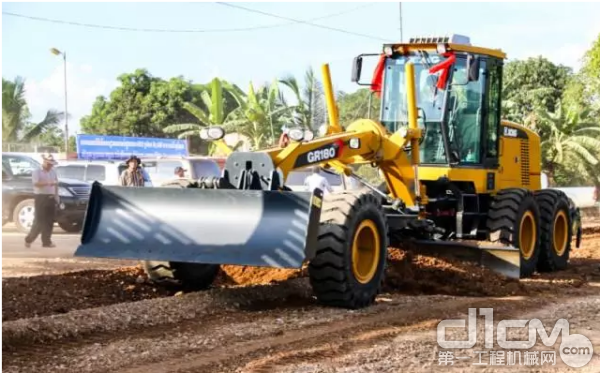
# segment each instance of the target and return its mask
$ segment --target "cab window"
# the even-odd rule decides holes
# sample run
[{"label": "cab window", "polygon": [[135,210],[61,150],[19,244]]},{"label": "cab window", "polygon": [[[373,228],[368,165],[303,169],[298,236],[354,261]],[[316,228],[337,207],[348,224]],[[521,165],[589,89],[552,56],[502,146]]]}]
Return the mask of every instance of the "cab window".
[{"label": "cab window", "polygon": [[481,163],[481,149],[483,92],[485,92],[485,77],[486,61],[481,59],[480,66],[479,80],[467,82],[468,75],[466,58],[457,58],[454,69],[448,102],[448,135],[452,162],[458,162],[462,164],[477,164]]}]

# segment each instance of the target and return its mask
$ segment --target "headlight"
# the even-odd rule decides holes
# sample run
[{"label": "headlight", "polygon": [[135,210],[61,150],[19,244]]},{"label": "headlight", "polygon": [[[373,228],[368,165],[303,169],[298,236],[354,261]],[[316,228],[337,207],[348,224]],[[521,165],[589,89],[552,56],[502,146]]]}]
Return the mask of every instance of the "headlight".
[{"label": "headlight", "polygon": [[304,131],[301,129],[290,129],[288,135],[291,140],[296,141],[302,141],[304,137]]},{"label": "headlight", "polygon": [[203,140],[207,140],[208,138],[208,129],[204,128],[202,128],[199,134],[201,139]]},{"label": "headlight", "polygon": [[326,135],[327,135],[328,128],[328,124],[324,124],[320,126],[318,130],[318,134],[321,138],[322,137]]},{"label": "headlight", "polygon": [[314,139],[314,134],[313,132],[309,130],[305,130],[304,133],[304,140],[306,141],[310,141]]},{"label": "headlight", "polygon": [[209,128],[208,129],[208,136],[209,138],[214,140],[218,140],[224,137],[225,136],[225,132],[223,128],[221,127],[211,127]]},{"label": "headlight", "polygon": [[214,126],[215,127],[202,128],[200,131],[200,138],[204,140],[218,140],[224,137],[225,136],[225,132],[223,128],[222,127]]},{"label": "headlight", "polygon": [[73,195],[69,190],[63,187],[59,187],[58,190],[58,195],[64,197],[72,197]]}]

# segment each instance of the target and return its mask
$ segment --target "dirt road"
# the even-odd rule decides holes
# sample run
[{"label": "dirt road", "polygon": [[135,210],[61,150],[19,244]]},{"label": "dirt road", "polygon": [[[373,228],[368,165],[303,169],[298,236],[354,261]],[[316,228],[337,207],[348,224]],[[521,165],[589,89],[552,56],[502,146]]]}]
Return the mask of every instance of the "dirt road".
[{"label": "dirt road", "polygon": [[[436,340],[436,327],[442,319],[466,319],[469,308],[493,308],[494,325],[504,319],[540,319],[549,335],[557,319],[564,318],[570,322],[569,334],[584,334],[595,346],[595,356],[579,372],[600,372],[600,228],[586,230],[583,248],[573,251],[570,268],[563,272],[539,275],[519,283],[478,268],[424,257],[408,258],[399,250],[392,250],[384,292],[373,307],[355,311],[327,308],[317,305],[311,296],[308,281],[301,271],[272,272],[236,267],[226,267],[215,288],[204,292],[181,294],[176,290],[155,292],[136,268],[119,271],[97,271],[76,275],[65,275],[3,280],[3,372],[269,372],[384,372],[448,370],[453,371],[570,371],[561,358],[560,336],[557,343],[547,346],[540,341],[526,351],[539,352],[538,360],[525,365],[525,356],[509,368],[505,357],[500,365],[490,365],[490,357],[502,349],[495,342],[493,348],[485,347],[483,317],[477,319],[477,338],[474,348],[453,350],[451,362]],[[467,340],[466,328],[450,328],[447,340]],[[528,340],[525,328],[508,331],[508,340]],[[541,365],[541,354],[552,355],[556,358]],[[31,301],[34,297],[46,306],[37,308]],[[45,282],[54,290],[39,290]]]}]

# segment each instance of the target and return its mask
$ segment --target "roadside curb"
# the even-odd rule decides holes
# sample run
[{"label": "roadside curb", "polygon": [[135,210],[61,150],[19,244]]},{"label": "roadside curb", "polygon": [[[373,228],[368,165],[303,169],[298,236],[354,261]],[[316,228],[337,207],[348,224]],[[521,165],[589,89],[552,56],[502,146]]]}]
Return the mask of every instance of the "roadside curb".
[{"label": "roadside curb", "polygon": [[179,296],[115,304],[110,306],[71,311],[65,314],[16,320],[2,323],[2,351],[14,350],[23,345],[35,345],[86,336],[91,334],[116,332],[138,327],[149,327],[176,323],[209,314],[214,310],[234,310],[240,307],[268,301],[283,301],[289,297],[311,299],[312,293],[307,279],[301,278],[267,286],[263,285],[248,287],[212,289],[207,291],[190,293]]}]

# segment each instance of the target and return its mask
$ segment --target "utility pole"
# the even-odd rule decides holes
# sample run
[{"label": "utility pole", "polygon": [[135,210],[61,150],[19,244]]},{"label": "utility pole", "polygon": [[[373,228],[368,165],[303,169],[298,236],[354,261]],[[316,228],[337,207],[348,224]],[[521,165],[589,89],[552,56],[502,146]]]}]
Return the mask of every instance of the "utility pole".
[{"label": "utility pole", "polygon": [[402,4],[403,3],[399,2],[399,17],[400,35],[400,41],[402,44],[403,40],[403,36],[402,19]]},{"label": "utility pole", "polygon": [[64,141],[65,157],[68,158],[68,149],[69,139],[68,122],[67,89],[67,71],[66,52],[62,52],[55,48],[51,48],[50,52],[56,55],[63,55],[64,71],[64,88],[65,110],[65,126]]}]

